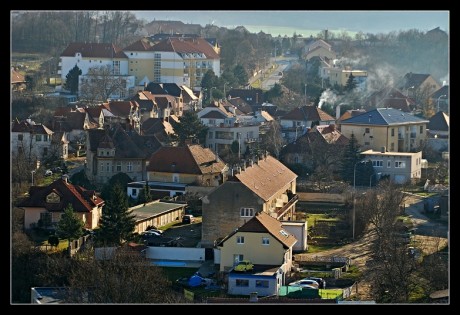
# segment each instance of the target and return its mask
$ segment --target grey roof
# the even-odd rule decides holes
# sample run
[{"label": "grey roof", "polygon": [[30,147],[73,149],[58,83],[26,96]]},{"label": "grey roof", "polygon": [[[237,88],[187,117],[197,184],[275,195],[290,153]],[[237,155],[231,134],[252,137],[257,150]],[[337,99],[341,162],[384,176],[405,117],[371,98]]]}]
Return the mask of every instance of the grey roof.
[{"label": "grey roof", "polygon": [[428,120],[423,119],[396,109],[390,108],[378,108],[353,117],[342,121],[341,122],[342,125],[378,125],[382,126],[407,124],[414,123],[428,123]]},{"label": "grey roof", "polygon": [[427,128],[427,129],[431,130],[444,131],[449,131],[449,116],[445,113],[441,111],[436,114],[430,118]]},{"label": "grey roof", "polygon": [[132,212],[136,217],[136,221],[138,221],[146,219],[166,213],[176,209],[185,208],[186,204],[169,203],[163,202],[155,201],[147,204],[138,206],[131,208]]}]

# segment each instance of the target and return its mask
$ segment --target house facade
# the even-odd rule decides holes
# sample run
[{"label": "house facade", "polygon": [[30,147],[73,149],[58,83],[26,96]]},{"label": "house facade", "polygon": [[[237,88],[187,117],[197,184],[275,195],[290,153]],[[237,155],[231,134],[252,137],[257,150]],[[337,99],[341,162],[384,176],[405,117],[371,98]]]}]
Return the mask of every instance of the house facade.
[{"label": "house facade", "polygon": [[129,59],[129,70],[131,75],[135,76],[136,80],[136,85],[152,82],[157,83],[174,83],[178,85],[186,85],[193,89],[200,89],[201,80],[204,74],[209,70],[213,70],[216,75],[220,77],[220,57],[211,44],[203,38],[195,37],[173,37],[171,36],[151,46],[150,40],[144,39],[129,46],[124,49]]},{"label": "house facade", "polygon": [[381,177],[382,176],[388,175],[391,180],[398,184],[404,184],[421,178],[422,168],[422,152],[409,153],[407,152],[391,152],[368,150],[361,153],[365,160],[371,160],[375,173]]},{"label": "house facade", "polygon": [[99,129],[87,131],[86,145],[87,149],[85,172],[89,180],[93,181],[97,184],[104,184],[113,176],[121,172],[126,173],[133,181],[146,180],[146,163],[151,154],[162,146],[154,136],[142,136],[133,131],[126,131],[120,123],[104,130]]},{"label": "house facade", "polygon": [[202,247],[212,247],[224,237],[241,226],[259,212],[264,212],[277,219],[293,219],[298,198],[296,194],[296,181],[297,175],[272,156],[267,155],[250,161],[233,171],[233,176],[228,180],[213,190],[202,199]]},{"label": "house facade", "polygon": [[354,81],[358,87],[362,87],[363,88],[368,76],[367,71],[359,70],[344,69],[337,67],[328,68],[328,72],[330,84],[333,86],[337,84],[338,86],[342,87],[346,86],[349,79],[350,75],[353,75]]},{"label": "house facade", "polygon": [[353,133],[362,151],[370,149],[380,151],[384,146],[386,151],[395,152],[410,152],[420,147],[426,139],[426,128],[429,121],[392,108],[378,108],[342,121],[340,121],[342,134],[349,138]]},{"label": "house facade", "polygon": [[104,205],[104,201],[92,190],[87,190],[84,188],[70,183],[65,175],[63,177],[44,187],[32,186],[29,192],[29,197],[17,206],[24,210],[24,228],[29,229],[41,224],[44,226],[52,226],[58,224],[65,209],[70,204],[73,208],[74,212],[85,224],[85,228],[92,229],[96,228],[102,215],[102,209]]},{"label": "house facade", "polygon": [[108,43],[82,43],[76,42],[68,45],[65,50],[61,53],[60,58],[58,74],[60,74],[62,84],[66,83],[66,77],[70,70],[76,66],[83,72],[79,77],[79,95],[81,92],[81,85],[85,82],[91,82],[94,78],[87,75],[91,68],[109,67],[111,74],[111,80],[118,80],[124,83],[123,88],[120,88],[113,92],[110,97],[112,99],[118,99],[126,97],[131,93],[130,90],[134,88],[134,76],[129,76],[128,67],[128,58],[122,50],[114,44]]},{"label": "house facade", "polygon": [[157,200],[144,204],[142,204],[129,208],[130,212],[135,215],[135,227],[134,232],[139,233],[139,234],[147,230],[148,227],[154,227],[159,228],[168,224],[172,223],[177,222],[182,219],[183,215],[185,214],[185,210],[186,204],[171,203],[165,202],[161,202]]},{"label": "house facade", "polygon": [[11,136],[11,152],[16,153],[21,152],[28,156],[32,157],[37,160],[42,160],[53,155],[59,158],[67,159],[68,149],[68,142],[65,134],[60,133],[55,136],[60,138],[58,139],[54,139],[54,132],[42,124],[38,124],[28,118],[27,120],[23,121],[16,120],[12,123]]},{"label": "house facade", "polygon": [[152,186],[156,185],[169,188],[165,189],[173,192],[178,195],[180,191],[185,191],[185,187],[189,185],[192,186],[217,187],[227,180],[227,166],[218,157],[213,151],[196,144],[192,145],[187,145],[176,147],[168,146],[162,147],[151,155],[147,169],[147,179]]}]

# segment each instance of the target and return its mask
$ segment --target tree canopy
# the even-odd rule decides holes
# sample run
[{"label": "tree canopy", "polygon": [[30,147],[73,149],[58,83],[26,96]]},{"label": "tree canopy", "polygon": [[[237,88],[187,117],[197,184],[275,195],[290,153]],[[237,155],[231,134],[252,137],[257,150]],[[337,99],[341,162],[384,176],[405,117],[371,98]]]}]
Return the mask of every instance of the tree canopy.
[{"label": "tree canopy", "polygon": [[70,90],[71,94],[75,94],[78,92],[79,80],[79,76],[82,75],[82,71],[76,64],[68,73],[66,76],[66,80],[64,86],[65,89]]},{"label": "tree canopy", "polygon": [[193,143],[197,143],[204,144],[206,140],[206,136],[209,128],[201,123],[196,113],[191,111],[187,111],[179,118],[180,122],[174,124],[175,135],[173,138],[178,141],[180,145],[184,145],[188,139]]},{"label": "tree canopy", "polygon": [[102,217],[100,221],[100,228],[97,234],[97,243],[102,244],[107,246],[120,245],[125,241],[132,239],[135,226],[135,215],[130,212],[129,209],[128,200],[125,191],[120,183],[116,183],[110,190],[110,196],[106,201],[102,213]]}]

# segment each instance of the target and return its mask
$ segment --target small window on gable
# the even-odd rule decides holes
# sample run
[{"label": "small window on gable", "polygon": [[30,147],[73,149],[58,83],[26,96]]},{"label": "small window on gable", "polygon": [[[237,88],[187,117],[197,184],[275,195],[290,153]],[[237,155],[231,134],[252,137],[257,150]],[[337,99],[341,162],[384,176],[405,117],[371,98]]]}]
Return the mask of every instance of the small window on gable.
[{"label": "small window on gable", "polygon": [[60,201],[60,196],[54,192],[52,192],[46,196],[46,202],[49,203],[59,203]]}]

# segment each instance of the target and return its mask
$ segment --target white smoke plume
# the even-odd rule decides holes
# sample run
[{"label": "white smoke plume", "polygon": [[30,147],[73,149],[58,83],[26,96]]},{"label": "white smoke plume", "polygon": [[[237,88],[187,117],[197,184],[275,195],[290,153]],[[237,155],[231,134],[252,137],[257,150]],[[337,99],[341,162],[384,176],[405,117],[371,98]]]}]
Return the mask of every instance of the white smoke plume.
[{"label": "white smoke plume", "polygon": [[362,70],[361,67],[365,67],[368,62],[369,57],[365,56],[354,56],[350,58],[348,57],[343,57],[334,60],[334,65],[337,67],[341,67],[350,66],[355,70]]},{"label": "white smoke plume", "polygon": [[440,82],[442,86],[447,85],[449,85],[449,74],[447,73],[446,75],[440,78]]},{"label": "white smoke plume", "polygon": [[329,89],[327,89],[321,94],[320,99],[318,104],[318,108],[321,108],[322,104],[326,102],[331,104],[335,104],[335,103],[338,99],[337,95],[331,90]]}]

